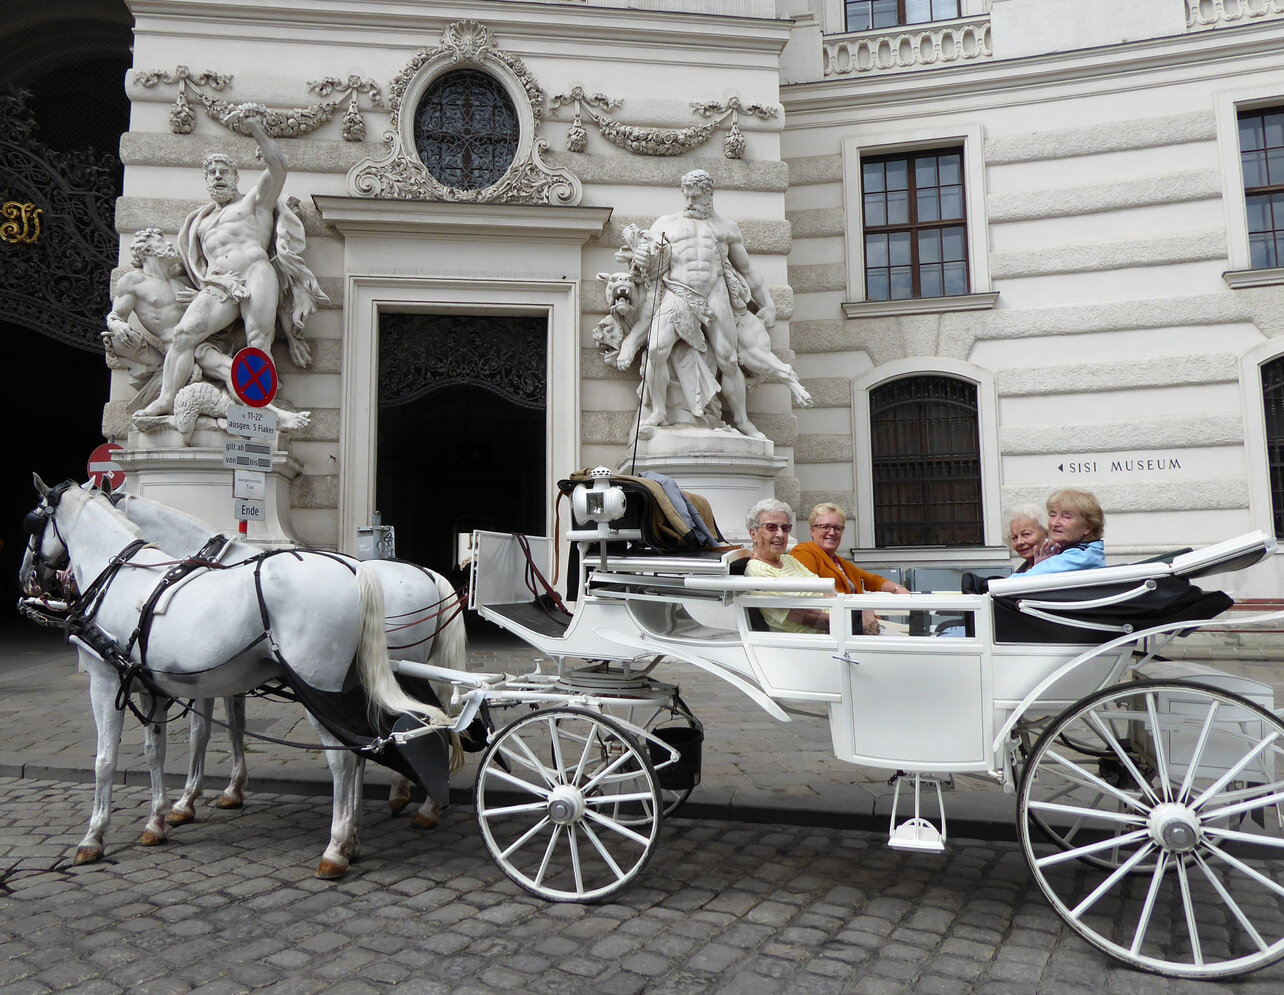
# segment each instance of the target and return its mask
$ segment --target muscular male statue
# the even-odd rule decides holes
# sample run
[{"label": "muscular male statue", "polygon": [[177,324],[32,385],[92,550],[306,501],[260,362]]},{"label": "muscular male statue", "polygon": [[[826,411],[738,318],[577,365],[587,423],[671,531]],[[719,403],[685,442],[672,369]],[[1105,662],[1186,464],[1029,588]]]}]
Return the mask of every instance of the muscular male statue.
[{"label": "muscular male statue", "polygon": [[[135,268],[122,275],[118,282],[103,336],[104,344],[110,354],[133,361],[144,378],[161,367],[173,347],[177,326],[181,323],[186,305],[197,293],[180,275],[179,256],[173,245],[158,228],[137,231],[131,247],[131,258]],[[193,349],[193,358],[204,379],[214,385],[225,385],[228,392],[232,391],[231,356],[209,340],[197,343]],[[278,424],[284,431],[294,431],[309,424],[310,412],[290,411],[270,404],[265,407],[278,416]],[[146,430],[174,421],[168,415],[149,415],[140,411],[136,417],[140,426]],[[198,413],[223,415],[226,405],[224,400],[219,402],[217,411],[202,410]],[[138,325],[129,323],[131,314]],[[188,412],[194,422],[195,412]],[[179,386],[180,392],[188,381]]]},{"label": "muscular male statue", "polygon": [[[726,416],[738,431],[752,438],[765,438],[747,417],[746,380],[739,361],[737,323],[723,267],[729,263],[748,285],[760,319],[768,329],[775,321],[775,306],[764,282],[753,269],[738,224],[713,212],[713,179],[705,170],[697,169],[682,176],[681,189],[687,205],[683,211],[658,218],[639,245],[634,264],[661,281],[660,300],[656,310],[654,334],[649,335],[646,375],[651,411],[642,421],[642,429],[665,425],[668,419],[667,393],[670,380],[669,355],[680,340],[701,352],[710,349],[721,377],[721,396]],[[640,336],[627,339],[616,361],[621,369],[627,368],[646,337]]]},{"label": "muscular male statue", "polygon": [[241,118],[258,142],[266,168],[252,189],[242,196],[238,189],[238,172],[230,158],[217,152],[207,156],[202,165],[212,203],[190,214],[180,228],[178,250],[188,276],[198,292],[176,325],[165,359],[159,396],[138,414],[144,417],[171,413],[176,392],[189,381],[197,345],[241,318],[248,345],[270,351],[279,317],[287,334],[292,362],[300,366],[310,365],[310,352],[301,335],[304,320],[325,297],[298,253],[303,245],[303,224],[280,199],[288,171],[279,145],[267,135],[263,125],[264,107],[247,104],[239,109]]}]

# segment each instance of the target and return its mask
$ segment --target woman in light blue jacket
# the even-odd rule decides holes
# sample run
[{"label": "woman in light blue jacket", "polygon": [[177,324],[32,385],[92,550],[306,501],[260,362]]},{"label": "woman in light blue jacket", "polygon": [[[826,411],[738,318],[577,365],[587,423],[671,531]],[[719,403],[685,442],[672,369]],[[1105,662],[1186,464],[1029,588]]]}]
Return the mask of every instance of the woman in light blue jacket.
[{"label": "woman in light blue jacket", "polygon": [[1048,537],[1036,557],[1036,562],[1025,572],[1025,576],[1089,569],[1105,566],[1103,535],[1104,527],[1104,515],[1095,497],[1088,492],[1066,489],[1054,493],[1047,499],[1048,522]]}]

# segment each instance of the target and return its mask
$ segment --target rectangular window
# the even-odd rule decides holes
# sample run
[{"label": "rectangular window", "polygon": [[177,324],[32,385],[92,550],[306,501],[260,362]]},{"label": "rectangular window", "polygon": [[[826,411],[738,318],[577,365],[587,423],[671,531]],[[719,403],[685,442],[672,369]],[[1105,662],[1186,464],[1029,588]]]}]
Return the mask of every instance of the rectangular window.
[{"label": "rectangular window", "polygon": [[958,18],[960,14],[960,0],[846,0],[846,31],[852,32]]},{"label": "rectangular window", "polygon": [[1239,144],[1247,213],[1251,269],[1266,269],[1284,266],[1284,106],[1239,114]]},{"label": "rectangular window", "polygon": [[969,293],[965,202],[963,178],[962,150],[947,150],[863,158],[861,165],[865,260],[866,299],[880,301],[963,295]]}]

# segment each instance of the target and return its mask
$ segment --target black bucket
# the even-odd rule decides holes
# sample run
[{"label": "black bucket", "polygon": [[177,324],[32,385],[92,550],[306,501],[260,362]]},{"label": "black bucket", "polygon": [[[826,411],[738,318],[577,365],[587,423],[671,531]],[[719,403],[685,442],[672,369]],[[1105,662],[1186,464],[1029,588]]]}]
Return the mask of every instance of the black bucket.
[{"label": "black bucket", "polygon": [[679,760],[671,763],[669,751],[656,743],[648,743],[652,763],[657,767],[664,763],[668,765],[657,771],[659,787],[670,790],[690,790],[700,783],[700,777],[704,734],[700,726],[677,725],[653,729],[651,734],[680,753]]}]

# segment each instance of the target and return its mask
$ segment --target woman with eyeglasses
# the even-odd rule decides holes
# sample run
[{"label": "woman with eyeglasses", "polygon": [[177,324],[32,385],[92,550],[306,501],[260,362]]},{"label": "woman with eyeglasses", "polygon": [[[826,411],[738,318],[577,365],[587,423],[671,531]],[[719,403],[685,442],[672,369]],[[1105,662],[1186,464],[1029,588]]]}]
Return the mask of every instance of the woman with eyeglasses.
[{"label": "woman with eyeglasses", "polygon": [[790,554],[808,570],[822,578],[833,578],[838,593],[853,593],[876,592],[904,594],[910,593],[906,587],[859,567],[854,563],[839,556],[837,552],[845,530],[845,512],[834,504],[822,503],[813,508],[809,517],[810,541],[799,543]]},{"label": "woman with eyeglasses", "polygon": [[[794,523],[794,513],[788,504],[773,498],[766,498],[751,507],[745,518],[752,543],[752,557],[744,571],[746,577],[799,578],[815,578],[815,574],[793,557],[785,552]],[[823,609],[783,608],[777,609],[763,607],[761,612],[769,628],[777,631],[810,633],[829,630],[828,611]]]}]

